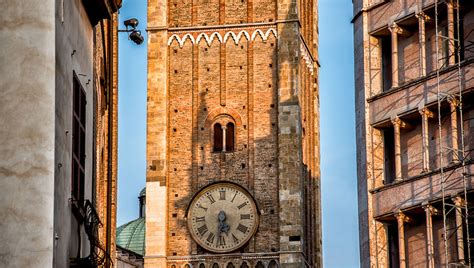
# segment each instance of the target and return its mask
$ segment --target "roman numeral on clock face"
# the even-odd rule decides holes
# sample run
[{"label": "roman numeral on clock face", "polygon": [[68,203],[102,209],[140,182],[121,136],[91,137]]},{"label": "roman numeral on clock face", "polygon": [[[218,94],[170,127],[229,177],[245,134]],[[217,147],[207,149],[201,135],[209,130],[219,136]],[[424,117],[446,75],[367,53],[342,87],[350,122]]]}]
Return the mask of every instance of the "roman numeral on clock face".
[{"label": "roman numeral on clock face", "polygon": [[234,244],[238,244],[239,243],[239,239],[233,234],[232,233],[232,237]]},{"label": "roman numeral on clock face", "polygon": [[250,214],[241,214],[241,219],[250,219]]},{"label": "roman numeral on clock face", "polygon": [[248,229],[248,227],[244,225],[240,224],[239,224],[237,228],[237,230],[241,231],[242,233],[246,233]]},{"label": "roman numeral on clock face", "polygon": [[226,198],[226,191],[225,190],[221,190],[219,191],[220,195],[220,200],[225,200]]},{"label": "roman numeral on clock face", "polygon": [[205,216],[201,216],[203,217],[195,217],[195,221],[198,222],[204,222],[205,220]]},{"label": "roman numeral on clock face", "polygon": [[209,237],[205,240],[208,241],[206,242],[213,243],[215,236],[212,232],[207,236]]},{"label": "roman numeral on clock face", "polygon": [[238,208],[239,210],[247,205],[247,203],[245,202],[241,204],[238,206]]},{"label": "roman numeral on clock face", "polygon": [[208,230],[207,226],[205,225],[198,227],[197,229],[200,235],[203,236]]},{"label": "roman numeral on clock face", "polygon": [[208,196],[207,194],[207,198],[210,200],[211,204],[215,203],[216,202],[214,198],[210,193]]},{"label": "roman numeral on clock face", "polygon": [[217,242],[217,246],[224,246],[226,245],[225,238],[223,235],[220,235],[218,238]]}]

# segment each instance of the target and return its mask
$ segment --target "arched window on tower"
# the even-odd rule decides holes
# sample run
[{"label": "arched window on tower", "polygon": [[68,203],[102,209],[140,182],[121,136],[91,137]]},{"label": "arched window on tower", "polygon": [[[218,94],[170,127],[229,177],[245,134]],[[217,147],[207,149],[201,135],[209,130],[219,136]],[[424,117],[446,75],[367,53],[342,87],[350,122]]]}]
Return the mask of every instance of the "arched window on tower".
[{"label": "arched window on tower", "polygon": [[233,264],[234,263],[228,263],[227,268],[235,268]]},{"label": "arched window on tower", "polygon": [[233,152],[235,147],[235,127],[234,123],[230,122],[225,125],[224,126],[219,123],[214,124],[213,131],[213,151],[216,152]]},{"label": "arched window on tower", "polygon": [[216,152],[221,152],[223,149],[223,132],[221,124],[217,123],[214,125],[213,131],[214,139],[213,151]]},{"label": "arched window on tower", "polygon": [[262,262],[259,261],[255,267],[258,268],[264,268],[264,264],[263,266]]},{"label": "arched window on tower", "polygon": [[234,151],[234,124],[230,122],[227,124],[226,131],[226,136],[225,151],[231,152]]},{"label": "arched window on tower", "polygon": [[214,263],[212,267],[213,268],[219,268],[219,265],[216,263]]}]

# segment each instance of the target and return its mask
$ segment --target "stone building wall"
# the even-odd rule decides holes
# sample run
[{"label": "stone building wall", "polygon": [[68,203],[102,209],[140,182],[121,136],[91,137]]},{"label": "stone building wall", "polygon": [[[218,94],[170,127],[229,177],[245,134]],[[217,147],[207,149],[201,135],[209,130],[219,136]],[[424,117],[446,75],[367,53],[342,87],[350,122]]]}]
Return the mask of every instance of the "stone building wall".
[{"label": "stone building wall", "polygon": [[[0,267],[72,267],[72,260],[89,256],[90,243],[84,228],[74,215],[73,206],[84,206],[84,200],[73,200],[72,187],[72,147],[78,144],[72,144],[73,92],[73,82],[75,78],[85,92],[86,99],[84,144],[86,157],[84,167],[84,199],[92,202],[97,198],[102,202],[104,197],[95,194],[95,174],[103,175],[104,169],[99,172],[95,161],[98,157],[94,146],[104,142],[95,136],[102,123],[96,121],[98,85],[100,81],[96,76],[98,68],[95,47],[103,44],[94,43],[94,26],[100,17],[91,18],[91,13],[98,14],[103,1],[98,1],[93,12],[89,12],[82,1],[19,1],[6,3],[1,15],[4,25],[11,25],[0,31],[2,37],[1,56],[6,63],[1,71],[2,95],[1,101],[2,119],[2,130],[0,151],[5,159],[1,159],[0,174],[2,172],[0,213],[3,217],[1,231],[4,235],[1,247]],[[99,35],[96,42],[103,40]],[[22,112],[18,112],[19,107],[23,107]]]},{"label": "stone building wall", "polygon": [[[464,57],[460,61],[460,81],[458,75],[455,53],[448,53],[452,47],[444,41],[439,40],[439,88],[446,97],[441,100],[439,110],[437,94],[438,89],[436,72],[437,68],[434,1],[356,1],[354,5],[355,63],[356,117],[359,206],[359,220],[361,267],[399,266],[404,267],[437,267],[447,262],[468,263],[467,253],[462,248],[466,248],[466,238],[452,232],[456,227],[455,216],[464,212],[464,207],[447,214],[447,229],[452,233],[448,242],[448,261],[445,257],[443,217],[441,172],[445,172],[445,194],[448,205],[460,204],[455,197],[463,193],[463,178],[467,178],[468,190],[471,186],[470,176],[463,177],[462,167],[457,164],[451,149],[461,144],[461,135],[464,135],[467,169],[466,175],[472,172],[471,151],[472,137],[465,134],[473,126],[471,118],[474,83],[470,76],[473,66],[469,47],[474,39],[470,33],[472,28],[473,6],[469,1],[462,1],[460,10],[463,36]],[[449,3],[440,2],[438,20],[440,33],[447,35],[451,23],[448,15]],[[462,111],[451,98],[459,99],[459,85],[461,85],[463,105]],[[464,134],[457,133],[463,125]],[[397,146],[401,149],[398,155]]]},{"label": "stone building wall", "polygon": [[54,230],[54,175],[56,168],[54,152],[55,110],[55,0],[48,1],[28,1],[29,9],[25,10],[24,3],[10,1],[10,5],[4,5],[0,13],[1,24],[9,26],[0,28],[1,43],[0,48],[0,57],[3,63],[0,68],[1,79],[0,118],[0,173],[0,206],[2,242],[0,246],[0,267],[29,267],[34,266],[49,267],[53,266]]},{"label": "stone building wall", "polygon": [[[317,1],[290,1],[279,3],[272,1],[233,1],[215,0],[208,2],[179,1],[166,3],[161,1],[150,0],[148,4],[148,26],[149,32],[148,79],[147,190],[147,228],[145,265],[164,267],[166,262],[182,264],[194,255],[208,254],[190,238],[185,217],[187,207],[193,196],[202,187],[221,180],[233,181],[246,188],[255,197],[261,213],[259,230],[242,251],[249,254],[264,253],[277,258],[283,267],[299,267],[305,261],[315,265],[321,262],[319,200],[319,112],[317,70],[317,18]],[[232,122],[235,126],[235,150],[231,153],[213,152],[213,126],[214,122],[223,123]],[[302,25],[297,24],[299,14]],[[296,10],[305,10],[300,15]]]}]

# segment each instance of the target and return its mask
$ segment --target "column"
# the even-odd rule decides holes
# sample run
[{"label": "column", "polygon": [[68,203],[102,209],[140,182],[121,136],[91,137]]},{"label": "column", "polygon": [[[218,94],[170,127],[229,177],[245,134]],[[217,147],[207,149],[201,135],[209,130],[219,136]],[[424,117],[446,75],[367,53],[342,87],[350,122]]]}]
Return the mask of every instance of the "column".
[{"label": "column", "polygon": [[432,215],[438,215],[438,211],[435,208],[428,204],[425,204],[423,207],[425,211],[426,217],[426,225],[427,239],[428,259],[428,268],[433,268],[435,267],[434,256],[434,243],[433,234],[432,219]]},{"label": "column", "polygon": [[426,22],[430,20],[429,16],[428,16],[423,12],[421,12],[415,15],[418,19],[419,23],[419,51],[420,71],[420,75],[421,77],[426,76],[427,69],[426,56],[426,28],[425,26]]},{"label": "column", "polygon": [[222,126],[221,129],[222,127],[222,138],[223,142],[222,147],[222,149],[223,147],[222,152],[226,152],[226,126]]},{"label": "column", "polygon": [[455,97],[451,96],[447,98],[450,105],[451,131],[451,147],[452,151],[451,156],[451,161],[454,162],[459,162],[460,160],[459,154],[458,135],[458,125],[457,112],[457,108],[459,104],[459,100]]},{"label": "column", "polygon": [[400,211],[395,214],[395,216],[397,220],[398,230],[398,234],[399,242],[398,240],[399,248],[399,267],[402,268],[406,268],[406,262],[405,243],[404,226],[405,222],[410,222],[411,220],[410,218],[406,216],[403,212]]},{"label": "column", "polygon": [[454,65],[455,63],[455,45],[456,43],[454,39],[455,39],[455,32],[454,11],[454,3],[451,1],[446,1],[447,9],[448,30],[448,43],[447,41],[448,47],[448,61],[449,65]]},{"label": "column", "polygon": [[405,128],[407,124],[397,117],[395,117],[391,119],[391,120],[394,127],[394,133],[395,161],[395,181],[397,182],[402,180],[401,165],[401,157],[400,132],[401,128]]},{"label": "column", "polygon": [[389,28],[391,35],[392,57],[392,86],[394,87],[398,87],[399,85],[399,69],[398,48],[398,35],[403,33],[403,29],[399,27],[396,23],[393,23]]},{"label": "column", "polygon": [[422,150],[423,156],[423,172],[426,172],[430,170],[429,163],[429,118],[433,118],[434,116],[432,112],[428,109],[428,108],[424,107],[419,109],[419,111],[422,117],[422,142],[423,152]]},{"label": "column", "polygon": [[452,199],[456,208],[455,214],[456,226],[456,234],[457,250],[458,260],[463,263],[464,263],[465,259],[464,258],[464,244],[463,227],[462,229],[463,224],[463,220],[462,209],[465,205],[464,201],[461,197],[457,196]]}]

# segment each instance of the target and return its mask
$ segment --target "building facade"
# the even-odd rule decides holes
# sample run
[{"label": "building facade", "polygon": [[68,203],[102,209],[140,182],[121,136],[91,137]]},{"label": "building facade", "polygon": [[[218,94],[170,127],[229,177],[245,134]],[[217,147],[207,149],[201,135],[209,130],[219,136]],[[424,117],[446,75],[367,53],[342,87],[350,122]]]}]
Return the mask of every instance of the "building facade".
[{"label": "building facade", "polygon": [[0,124],[0,206],[2,242],[0,246],[0,267],[112,267],[114,260],[110,256],[115,253],[115,232],[116,160],[117,114],[117,52],[117,11],[122,1],[71,1],[48,0],[44,1],[7,1],[0,12],[2,25],[9,25],[0,30],[2,40],[0,54],[2,61],[1,73]]},{"label": "building facade", "polygon": [[419,1],[413,0],[401,1],[355,0],[354,4],[355,80],[360,242],[361,267],[472,267],[473,248],[470,242],[473,237],[472,203],[474,132],[474,52],[474,5],[472,1]]},{"label": "building facade", "polygon": [[318,54],[317,0],[287,1],[260,0],[256,1],[228,1],[222,0],[200,1],[172,1],[148,0],[148,72],[146,220],[145,267],[319,267],[321,263],[321,227],[320,212]]}]

